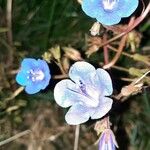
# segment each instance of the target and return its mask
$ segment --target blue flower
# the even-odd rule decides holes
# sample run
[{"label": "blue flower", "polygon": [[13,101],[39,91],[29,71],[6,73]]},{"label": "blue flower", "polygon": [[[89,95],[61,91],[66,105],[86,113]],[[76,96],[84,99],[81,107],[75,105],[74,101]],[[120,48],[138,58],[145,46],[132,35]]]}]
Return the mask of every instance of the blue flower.
[{"label": "blue flower", "polygon": [[116,146],[118,149],[118,145],[116,141],[115,137],[113,133],[110,129],[105,129],[102,133],[99,140],[99,150],[116,150]]},{"label": "blue flower", "polygon": [[46,61],[39,59],[38,60],[30,58],[26,58],[22,61],[21,66],[21,68],[16,77],[16,80],[20,85],[25,86],[25,91],[29,94],[34,94],[38,92],[42,89],[45,89],[49,83],[49,81],[51,77],[49,68],[46,62]]},{"label": "blue flower", "polygon": [[96,18],[99,23],[106,25],[113,25],[119,23],[122,17],[129,17],[136,9],[138,5],[139,1],[140,0],[83,0],[82,4],[82,8],[85,13],[89,16],[93,18]]},{"label": "blue flower", "polygon": [[89,120],[89,118],[93,119],[97,119],[102,117],[111,109],[112,105],[112,99],[105,97],[111,95],[113,90],[112,87],[112,83],[111,79],[109,75],[105,70],[101,69],[100,68],[96,70],[92,65],[86,62],[81,61],[74,64],[73,64],[69,71],[69,76],[71,80],[67,79],[65,79],[56,84],[55,88],[54,89],[54,97],[58,105],[62,107],[66,108],[71,106],[65,117],[65,119],[68,124],[75,125],[83,123]]}]

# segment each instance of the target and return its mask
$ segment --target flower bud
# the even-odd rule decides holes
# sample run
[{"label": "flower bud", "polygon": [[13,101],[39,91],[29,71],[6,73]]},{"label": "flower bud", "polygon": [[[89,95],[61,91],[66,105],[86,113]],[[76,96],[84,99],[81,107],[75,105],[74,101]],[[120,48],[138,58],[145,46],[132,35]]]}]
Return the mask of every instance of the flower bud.
[{"label": "flower bud", "polygon": [[63,47],[64,53],[65,51],[65,56],[71,59],[76,61],[81,60],[83,60],[79,51],[71,47]]},{"label": "flower bud", "polygon": [[54,58],[54,59],[59,60],[61,57],[60,46],[55,46],[53,49],[53,47],[50,49],[49,50]]},{"label": "flower bud", "polygon": [[63,57],[62,60],[62,65],[66,73],[67,71],[68,73],[68,71],[70,67],[70,63],[68,58],[67,57]]},{"label": "flower bud", "polygon": [[115,147],[119,148],[118,147],[118,145],[116,141],[115,137],[113,133],[110,129],[105,129],[102,133],[99,140],[99,150],[115,150],[116,148]]},{"label": "flower bud", "polygon": [[99,35],[100,27],[100,23],[99,22],[95,22],[91,28],[90,31],[91,35],[94,36]]}]

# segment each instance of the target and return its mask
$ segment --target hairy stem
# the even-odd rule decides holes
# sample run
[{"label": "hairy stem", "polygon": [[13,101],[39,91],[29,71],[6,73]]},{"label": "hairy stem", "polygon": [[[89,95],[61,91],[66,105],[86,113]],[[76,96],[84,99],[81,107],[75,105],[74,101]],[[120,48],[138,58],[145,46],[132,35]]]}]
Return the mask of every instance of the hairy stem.
[{"label": "hairy stem", "polygon": [[11,48],[7,49],[9,50],[8,57],[7,67],[11,66],[13,62],[13,57],[14,53],[13,42],[12,27],[12,4],[13,0],[7,0],[6,13],[7,26],[8,30],[7,34],[8,40],[8,42]]},{"label": "hairy stem", "polygon": [[80,125],[77,125],[75,131],[75,137],[74,146],[74,150],[78,150],[79,138],[80,129]]}]

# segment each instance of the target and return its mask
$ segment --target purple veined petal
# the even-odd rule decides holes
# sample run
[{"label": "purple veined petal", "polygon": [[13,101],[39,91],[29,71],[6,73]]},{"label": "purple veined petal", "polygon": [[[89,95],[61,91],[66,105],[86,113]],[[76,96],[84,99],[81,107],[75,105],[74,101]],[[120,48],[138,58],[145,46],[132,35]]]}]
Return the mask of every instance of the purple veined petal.
[{"label": "purple veined petal", "polygon": [[60,106],[65,108],[70,106],[76,103],[77,101],[78,103],[77,97],[77,93],[70,91],[74,89],[75,91],[77,90],[76,87],[75,83],[68,79],[64,79],[66,80],[63,80],[57,83],[54,89],[54,95],[55,101],[56,101],[59,106],[60,104]]},{"label": "purple veined petal", "polygon": [[110,26],[113,25],[118,24],[120,22],[121,18],[116,12],[105,12],[104,14],[103,12],[103,16],[101,13],[98,13],[96,17],[97,21],[101,23],[102,24]]},{"label": "purple veined petal", "polygon": [[108,73],[108,72],[103,69],[100,69],[100,68],[96,70],[97,76],[98,77],[94,79],[99,81],[96,82],[100,85],[96,85],[99,86],[100,90],[102,90],[102,95],[106,96],[110,96],[112,93],[113,92],[112,81],[109,74]]},{"label": "purple veined petal", "polygon": [[60,104],[60,106],[65,108],[75,104],[78,103],[82,103],[86,106],[90,107],[94,106],[93,107],[97,106],[99,102],[95,101],[92,98],[81,92],[80,88],[75,83],[68,79],[64,79],[66,80],[63,80],[56,84],[55,88],[54,89],[54,95],[55,101],[56,101],[59,106]]},{"label": "purple veined petal", "polygon": [[139,2],[139,0],[121,0],[123,1],[120,0],[119,2],[118,11],[117,9],[117,14],[121,17],[128,17],[137,9]]},{"label": "purple veined petal", "polygon": [[81,5],[84,12],[89,16],[93,18],[95,18],[96,15],[97,17],[97,12],[100,12],[100,10],[103,11],[103,8],[100,6],[101,4],[100,0],[83,0],[82,5]]},{"label": "purple veined petal", "polygon": [[85,99],[85,104],[87,104],[87,106],[92,107],[97,107],[99,105],[99,101],[100,93],[99,89],[95,88],[95,86],[90,83],[89,82],[86,86],[86,91],[88,99],[86,101]]},{"label": "purple veined petal", "polygon": [[18,83],[23,86],[26,86],[24,85],[28,84],[29,81],[27,72],[23,70],[20,70],[17,75],[16,78],[17,83]]},{"label": "purple veined petal", "polygon": [[89,108],[86,107],[80,104],[76,104],[72,106],[69,110],[65,116],[65,119],[68,124],[73,125],[77,125],[85,122],[89,120],[90,115],[89,110],[90,112]]},{"label": "purple veined petal", "polygon": [[72,80],[78,84],[80,81],[84,81],[84,82],[88,83],[88,81],[90,77],[90,75],[91,73],[96,71],[95,68],[95,67],[88,63],[83,61],[79,61],[79,62],[74,63],[71,67],[69,71],[69,76]]},{"label": "purple veined petal", "polygon": [[91,119],[98,119],[102,117],[108,113],[112,106],[112,102],[113,103],[112,99],[111,99],[107,97],[101,97],[100,100],[99,106],[97,108],[93,109],[93,113],[91,115]]}]

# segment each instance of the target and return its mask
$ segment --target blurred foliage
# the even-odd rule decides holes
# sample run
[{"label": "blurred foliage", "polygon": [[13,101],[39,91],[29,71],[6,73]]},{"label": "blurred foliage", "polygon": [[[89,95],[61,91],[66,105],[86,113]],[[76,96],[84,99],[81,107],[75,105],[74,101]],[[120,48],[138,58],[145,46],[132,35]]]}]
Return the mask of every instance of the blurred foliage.
[{"label": "blurred foliage", "polygon": [[[60,78],[54,75],[60,75],[63,69],[63,76],[68,70],[71,64],[75,61],[84,59],[92,63],[97,67],[103,65],[104,56],[103,55],[103,50],[101,47],[98,52],[98,43],[101,43],[103,34],[106,34],[110,39],[114,36],[113,32],[101,27],[100,36],[95,38],[89,35],[89,29],[94,21],[88,17],[83,13],[79,4],[76,0],[13,0],[12,23],[13,46],[9,42],[7,33],[9,32],[6,21],[7,14],[6,10],[7,0],[0,0],[0,48],[1,52],[0,59],[0,141],[1,141],[10,137],[16,133],[29,129],[34,129],[34,135],[26,135],[23,140],[19,140],[14,143],[10,143],[2,148],[5,149],[21,150],[29,148],[36,140],[36,144],[40,141],[44,150],[50,149],[55,150],[63,149],[68,150],[72,149],[74,137],[74,128],[65,126],[64,116],[65,110],[64,111],[55,104],[53,96],[53,89],[55,85]],[[148,75],[140,81],[144,86],[140,90],[135,92],[132,97],[129,95],[123,103],[119,102],[114,97],[114,107],[110,115],[112,118],[112,122],[121,150],[150,150],[150,142],[149,138],[150,134],[150,76]],[[114,85],[114,95],[118,95],[124,85],[128,85],[137,80],[150,69],[150,19],[148,16],[136,29],[130,33],[124,51],[116,65],[109,71],[112,77]],[[48,62],[54,79],[51,80],[50,85],[46,90],[34,95],[28,95],[21,90],[17,91],[19,87],[15,81],[15,76],[18,70],[21,60],[25,57],[33,57],[37,58],[42,57]],[[94,149],[93,145],[97,138],[94,131],[89,127],[93,122],[89,121],[86,125],[82,125],[80,141],[80,149]],[[58,132],[62,133],[53,141],[47,141],[49,136],[58,134]],[[87,52],[93,49],[97,51],[89,57],[87,57]],[[116,49],[111,50],[109,54],[110,60],[113,58]],[[120,41],[119,40],[111,44],[115,47],[117,47]],[[124,24],[129,19],[125,19],[121,22]],[[124,135],[121,135],[122,131],[124,131]],[[42,138],[46,139],[46,143],[45,142]],[[43,141],[46,145],[43,146]],[[42,137],[40,136],[43,131]],[[65,127],[64,131],[62,127]]]}]

